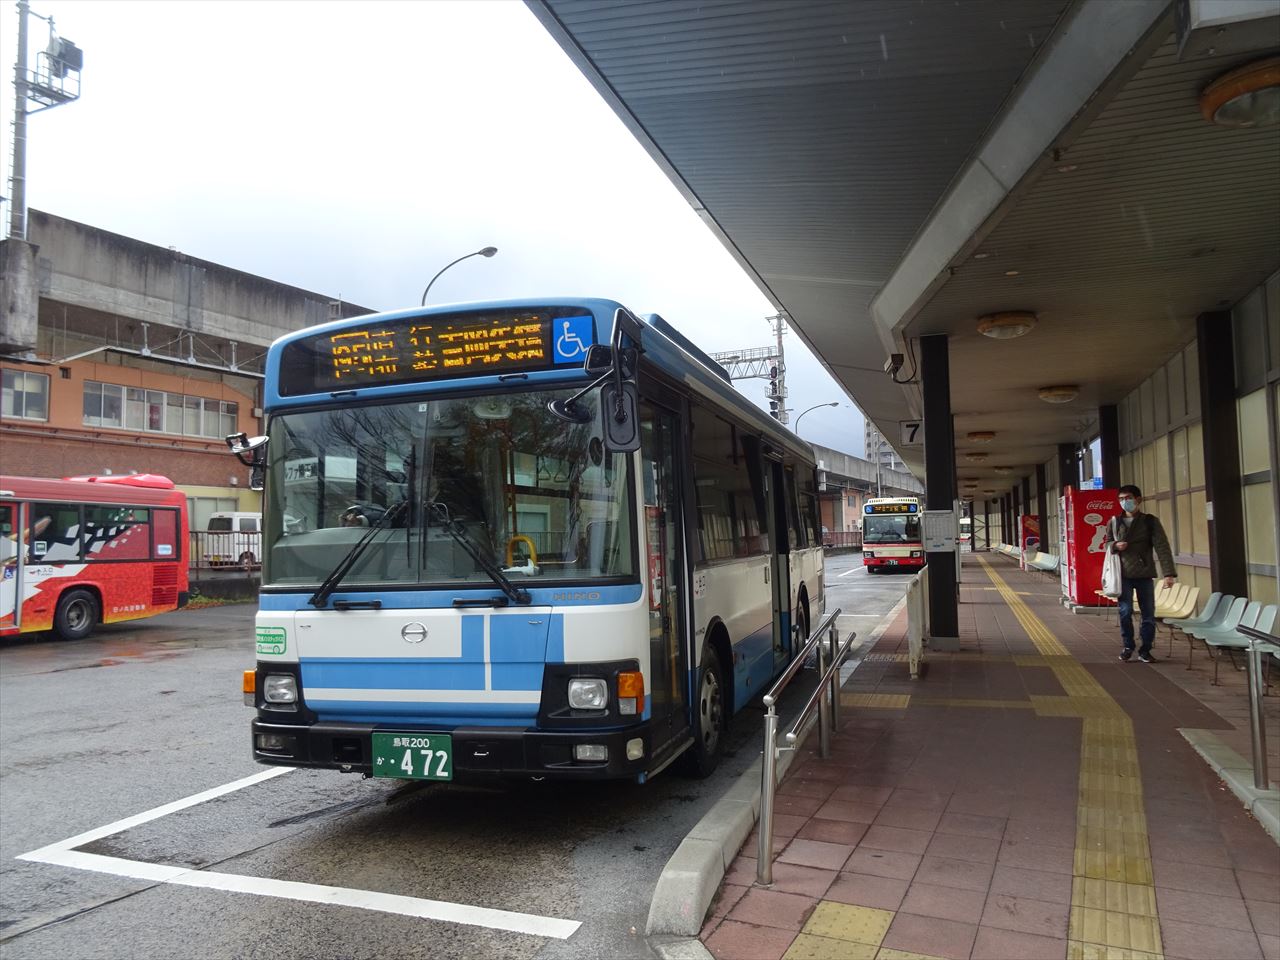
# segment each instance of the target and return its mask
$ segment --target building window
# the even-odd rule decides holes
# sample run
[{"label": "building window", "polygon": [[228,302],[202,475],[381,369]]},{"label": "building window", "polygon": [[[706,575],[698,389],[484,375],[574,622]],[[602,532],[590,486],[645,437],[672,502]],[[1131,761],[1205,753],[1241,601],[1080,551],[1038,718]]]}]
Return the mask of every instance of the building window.
[{"label": "building window", "polygon": [[[139,432],[162,433],[219,439],[237,431],[238,403],[96,382],[85,381],[83,398],[83,423],[87,426],[125,428]],[[6,378],[6,411],[8,402],[8,382]]]},{"label": "building window", "polygon": [[48,419],[49,377],[45,375],[7,369],[2,372],[2,401],[0,401],[0,416],[43,421]]}]

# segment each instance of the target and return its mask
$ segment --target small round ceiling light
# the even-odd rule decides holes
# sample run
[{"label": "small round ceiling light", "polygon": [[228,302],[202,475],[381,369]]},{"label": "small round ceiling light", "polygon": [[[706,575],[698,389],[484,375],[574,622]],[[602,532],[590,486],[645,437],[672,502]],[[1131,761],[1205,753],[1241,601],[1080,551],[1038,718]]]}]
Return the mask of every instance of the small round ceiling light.
[{"label": "small round ceiling light", "polygon": [[1013,468],[1006,466],[997,466],[993,468],[995,473],[1002,475],[1008,475],[1013,472]]},{"label": "small round ceiling light", "polygon": [[1029,311],[1004,311],[980,316],[977,327],[979,333],[990,338],[1002,340],[1020,337],[1031,331],[1037,323],[1037,315]]},{"label": "small round ceiling light", "polygon": [[967,440],[972,443],[985,444],[992,442],[997,434],[991,431],[972,431],[967,434]]},{"label": "small round ceiling light", "polygon": [[972,452],[965,455],[965,459],[971,462],[981,462],[986,461],[989,455],[984,452]]},{"label": "small round ceiling light", "polygon": [[1007,277],[1015,277],[1020,274],[1020,270],[1008,270],[1003,273]]},{"label": "small round ceiling light", "polygon": [[973,254],[973,259],[980,260],[986,259],[991,255],[987,252],[978,252]]},{"label": "small round ceiling light", "polygon": [[1280,57],[1269,57],[1232,70],[1215,80],[1204,90],[1199,99],[1202,116],[1211,123],[1234,128],[1248,128],[1269,126],[1280,122]]},{"label": "small round ceiling light", "polygon": [[1053,385],[1039,388],[1038,393],[1039,398],[1047,403],[1058,404],[1068,403],[1076,399],[1079,394],[1079,387],[1075,385]]}]

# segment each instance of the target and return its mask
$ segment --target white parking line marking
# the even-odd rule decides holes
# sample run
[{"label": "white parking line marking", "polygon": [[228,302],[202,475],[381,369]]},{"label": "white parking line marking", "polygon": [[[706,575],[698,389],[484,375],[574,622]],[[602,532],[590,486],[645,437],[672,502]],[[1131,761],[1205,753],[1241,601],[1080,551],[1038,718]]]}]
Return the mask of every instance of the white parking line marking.
[{"label": "white parking line marking", "polygon": [[93,854],[72,849],[292,771],[283,767],[270,769],[115,822],[18,856],[16,859],[115,875],[160,884],[164,883],[300,901],[336,905],[567,940],[580,926],[582,922],[469,905],[355,889],[229,874]]},{"label": "white parking line marking", "polygon": [[861,572],[862,568],[854,567],[847,571],[838,575],[838,577],[846,577],[856,573]]}]

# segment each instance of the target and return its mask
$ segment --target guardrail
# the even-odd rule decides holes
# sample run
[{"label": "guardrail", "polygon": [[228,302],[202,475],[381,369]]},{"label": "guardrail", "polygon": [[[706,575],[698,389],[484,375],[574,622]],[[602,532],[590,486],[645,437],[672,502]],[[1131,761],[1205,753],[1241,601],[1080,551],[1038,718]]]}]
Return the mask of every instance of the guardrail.
[{"label": "guardrail", "polygon": [[911,679],[918,679],[924,659],[924,648],[928,635],[929,585],[928,565],[914,576],[908,585],[906,597],[908,617],[908,662]]},{"label": "guardrail", "polygon": [[[837,647],[839,641],[836,620],[842,611],[838,608],[824,617],[803,648],[774,685],[762,698],[766,711],[764,719],[764,744],[759,831],[757,882],[765,885],[772,884],[773,815],[775,798],[778,759],[782,752],[795,750],[803,726],[816,706],[818,714],[820,756],[827,758],[830,754],[830,733],[839,723],[839,669],[856,635],[852,631],[844,644]],[[816,688],[785,737],[787,747],[777,746],[779,718],[774,707],[783,690],[808,659],[816,651],[821,676]],[[822,640],[824,633],[829,637],[825,648]]]},{"label": "guardrail", "polygon": [[1250,729],[1255,789],[1269,790],[1269,779],[1263,706],[1265,693],[1265,680],[1262,663],[1263,651],[1258,648],[1259,643],[1274,646],[1280,645],[1280,637],[1246,626],[1237,626],[1237,631],[1248,638],[1247,661],[1250,715]]},{"label": "guardrail", "polygon": [[262,536],[260,532],[242,531],[189,531],[189,569],[194,570],[213,570],[249,573],[260,569],[262,554]]},{"label": "guardrail", "polygon": [[822,543],[825,548],[862,548],[862,533],[855,531],[844,531],[842,532],[827,532],[822,535]]}]

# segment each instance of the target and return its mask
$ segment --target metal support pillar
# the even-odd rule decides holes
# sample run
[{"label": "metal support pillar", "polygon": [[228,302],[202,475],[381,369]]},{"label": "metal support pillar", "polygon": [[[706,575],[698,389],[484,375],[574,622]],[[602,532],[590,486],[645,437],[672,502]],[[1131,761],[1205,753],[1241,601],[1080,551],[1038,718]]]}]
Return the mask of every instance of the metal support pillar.
[{"label": "metal support pillar", "polygon": [[1080,484],[1080,472],[1076,446],[1072,444],[1059,444],[1057,456],[1057,470],[1059,478],[1059,488],[1060,492],[1068,486],[1078,489]]},{"label": "metal support pillar", "polygon": [[1101,472],[1103,487],[1114,489],[1123,483],[1120,476],[1120,447],[1118,421],[1118,408],[1114,405],[1105,405],[1098,407],[1100,435],[1101,459]]},{"label": "metal support pillar", "polygon": [[[950,393],[948,337],[943,334],[920,337],[920,367],[925,429],[924,437],[926,510],[953,510],[957,492],[955,480],[955,452]],[[954,556],[951,551],[927,553],[930,580],[928,621],[932,639],[940,638],[958,638],[958,581]]]},{"label": "metal support pillar", "polygon": [[991,500],[984,497],[983,505],[985,549],[989,552],[991,548],[991,534],[990,527],[991,521],[990,512]]},{"label": "metal support pillar", "polygon": [[1197,318],[1197,345],[1199,358],[1200,392],[1210,563],[1213,591],[1248,597],[1249,592],[1238,434],[1232,323],[1229,311],[1202,313]]}]

